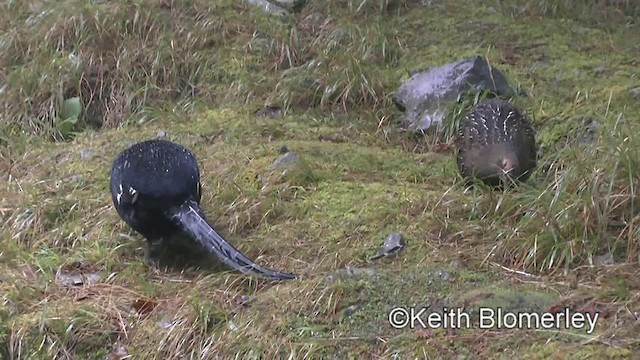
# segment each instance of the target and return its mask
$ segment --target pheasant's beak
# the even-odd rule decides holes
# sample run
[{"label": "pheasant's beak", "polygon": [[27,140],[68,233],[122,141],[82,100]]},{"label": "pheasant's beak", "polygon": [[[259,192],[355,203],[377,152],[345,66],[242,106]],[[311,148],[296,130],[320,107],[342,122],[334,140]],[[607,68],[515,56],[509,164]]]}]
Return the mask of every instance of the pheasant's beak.
[{"label": "pheasant's beak", "polygon": [[504,174],[508,174],[515,168],[514,163],[507,159],[502,159],[499,165],[500,169],[502,170]]}]

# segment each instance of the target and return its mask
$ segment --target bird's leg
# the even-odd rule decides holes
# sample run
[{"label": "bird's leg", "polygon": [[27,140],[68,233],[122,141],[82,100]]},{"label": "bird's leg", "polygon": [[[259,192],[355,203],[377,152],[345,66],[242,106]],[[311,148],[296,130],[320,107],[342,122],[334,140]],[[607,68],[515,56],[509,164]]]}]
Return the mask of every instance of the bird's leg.
[{"label": "bird's leg", "polygon": [[154,268],[159,268],[159,261],[162,253],[164,249],[165,241],[163,238],[158,238],[160,239],[148,240],[144,250],[144,260],[147,265]]},{"label": "bird's leg", "polygon": [[159,268],[159,263],[158,259],[151,254],[151,250],[149,245],[148,245],[144,247],[144,261],[147,266],[153,268]]}]

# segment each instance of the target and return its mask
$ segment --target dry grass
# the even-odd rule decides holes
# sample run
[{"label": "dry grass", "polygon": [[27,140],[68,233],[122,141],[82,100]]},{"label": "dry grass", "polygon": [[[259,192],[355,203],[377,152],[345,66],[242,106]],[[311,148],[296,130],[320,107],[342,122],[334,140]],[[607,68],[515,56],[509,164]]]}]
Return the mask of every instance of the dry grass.
[{"label": "dry grass", "polygon": [[[147,358],[420,358],[540,358],[632,357],[637,350],[638,249],[638,103],[629,90],[637,85],[637,5],[630,1],[607,2],[451,1],[312,1],[293,15],[273,18],[240,1],[132,1],[90,2],[69,0],[62,3],[13,1],[0,5],[0,95],[0,237],[0,356],[8,359]],[[459,182],[449,145],[469,100],[457,107],[440,133],[414,136],[396,130],[399,115],[389,98],[407,72],[477,54],[485,55],[531,96],[515,99],[537,126],[542,155],[539,168],[528,183],[501,193],[479,186],[465,191]],[[202,168],[205,212],[224,236],[261,264],[304,274],[300,281],[275,284],[208,266],[151,270],[142,263],[141,238],[124,225],[111,206],[107,176],[113,158],[131,142],[154,137],[161,130],[194,151]],[[394,306],[473,307],[497,304],[513,310],[544,311],[561,308],[601,314],[594,335],[577,330],[392,329],[386,313]],[[397,258],[368,263],[384,237],[399,230],[407,240],[407,247]],[[60,127],[60,103],[73,96],[80,96],[84,112],[73,130]],[[283,146],[300,154],[304,162],[287,172],[270,168]],[[282,105],[285,115],[279,118],[255,117],[254,111],[266,104]],[[591,143],[579,143],[587,119],[596,119],[599,126]]]}]

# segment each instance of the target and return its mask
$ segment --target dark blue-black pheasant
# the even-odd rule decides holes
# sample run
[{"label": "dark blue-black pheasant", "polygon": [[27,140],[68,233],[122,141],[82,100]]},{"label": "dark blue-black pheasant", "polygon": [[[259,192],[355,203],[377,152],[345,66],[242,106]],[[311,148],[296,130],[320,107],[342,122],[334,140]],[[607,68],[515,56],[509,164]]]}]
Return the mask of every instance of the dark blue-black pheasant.
[{"label": "dark blue-black pheasant", "polygon": [[163,243],[181,231],[185,233],[209,252],[215,255],[228,266],[244,273],[252,273],[265,278],[281,280],[297,278],[295,274],[272,270],[258,265],[240,252],[219,235],[206,219],[200,207],[201,193],[200,173],[198,164],[194,155],[182,146],[166,140],[156,139],[136,143],[118,155],[112,166],[110,174],[110,188],[114,206],[121,218],[132,228],[146,238],[148,242],[145,253],[145,260],[152,262],[149,256],[149,248]]}]

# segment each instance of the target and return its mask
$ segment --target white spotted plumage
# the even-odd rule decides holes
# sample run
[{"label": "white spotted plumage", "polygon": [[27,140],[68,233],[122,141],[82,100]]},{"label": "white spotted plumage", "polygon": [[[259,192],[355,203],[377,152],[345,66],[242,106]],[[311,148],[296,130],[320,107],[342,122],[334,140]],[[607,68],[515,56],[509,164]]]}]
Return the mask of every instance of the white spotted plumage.
[{"label": "white spotted plumage", "polygon": [[512,104],[507,101],[496,99],[490,99],[476,104],[462,121],[457,142],[458,146],[457,165],[463,177],[473,177],[477,174],[483,174],[482,177],[497,177],[504,170],[505,164],[513,164],[513,168],[509,168],[508,172],[518,176],[533,169],[536,165],[536,153],[535,134],[528,121]]},{"label": "white spotted plumage", "polygon": [[138,198],[138,193],[133,187],[129,187],[129,193],[132,197],[131,202],[132,204],[136,202]]},{"label": "white spotted plumage", "polygon": [[118,204],[120,204],[122,195],[123,195],[123,188],[122,184],[119,184],[119,190],[117,194],[116,195],[116,199]]},{"label": "white spotted plumage", "polygon": [[[139,193],[131,186],[128,188],[128,192],[131,197],[131,204],[135,203],[137,201]],[[122,201],[122,197],[124,194],[124,189],[122,184],[120,183],[118,186],[118,191],[116,194],[116,201],[119,205]]]}]

